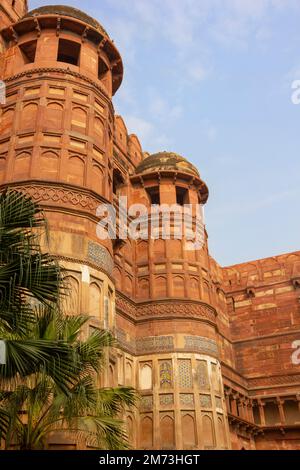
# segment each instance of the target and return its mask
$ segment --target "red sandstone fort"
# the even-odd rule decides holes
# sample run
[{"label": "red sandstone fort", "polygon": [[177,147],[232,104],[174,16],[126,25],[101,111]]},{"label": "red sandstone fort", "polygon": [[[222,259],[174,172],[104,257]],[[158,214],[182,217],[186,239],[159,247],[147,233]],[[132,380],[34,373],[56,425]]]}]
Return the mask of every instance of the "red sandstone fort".
[{"label": "red sandstone fort", "polygon": [[[103,27],[87,14],[67,6],[44,6],[28,13],[26,0],[0,0],[0,78],[6,83],[6,103],[0,106],[0,184],[25,191],[41,203],[47,214],[51,233],[50,250],[67,270],[72,293],[65,307],[67,314],[83,313],[90,316],[90,328],[109,328],[119,340],[119,349],[111,351],[107,371],[101,379],[104,386],[126,384],[138,389],[142,397],[138,408],[124,416],[132,448],[148,449],[300,449],[300,364],[292,360],[296,342],[300,340],[300,251],[223,268],[209,255],[206,232],[202,250],[186,250],[185,240],[98,240],[96,209],[102,203],[118,204],[118,195],[127,196],[129,203],[141,203],[150,208],[151,203],[174,204],[207,202],[208,190],[196,168],[180,155],[164,152],[153,155],[143,153],[138,137],[128,133],[123,118],[115,115],[111,99],[122,83],[123,65],[119,52]],[[76,441],[61,442],[53,437],[49,449],[77,449]]]}]

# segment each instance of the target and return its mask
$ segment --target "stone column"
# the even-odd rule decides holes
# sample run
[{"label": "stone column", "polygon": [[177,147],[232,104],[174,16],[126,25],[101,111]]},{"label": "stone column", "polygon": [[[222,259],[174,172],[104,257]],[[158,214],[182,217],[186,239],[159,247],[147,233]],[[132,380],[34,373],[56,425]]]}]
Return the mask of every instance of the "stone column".
[{"label": "stone column", "polygon": [[225,391],[225,395],[226,403],[227,413],[231,413],[230,397],[232,393],[232,390],[230,389],[226,389]]},{"label": "stone column", "polygon": [[277,396],[276,402],[278,406],[280,418],[280,421],[282,425],[286,424],[285,413],[284,415],[284,410],[283,406],[284,400],[283,400],[278,397]]},{"label": "stone column", "polygon": [[237,407],[237,401],[236,399],[237,397],[234,393],[232,396],[231,406],[232,414],[236,416],[238,416]]},{"label": "stone column", "polygon": [[248,411],[249,421],[252,423],[254,423],[253,405],[253,400],[250,399],[248,402]]},{"label": "stone column", "polygon": [[264,403],[260,400],[258,400],[259,409],[261,425],[264,426],[266,425],[265,418],[264,409],[265,403]]}]

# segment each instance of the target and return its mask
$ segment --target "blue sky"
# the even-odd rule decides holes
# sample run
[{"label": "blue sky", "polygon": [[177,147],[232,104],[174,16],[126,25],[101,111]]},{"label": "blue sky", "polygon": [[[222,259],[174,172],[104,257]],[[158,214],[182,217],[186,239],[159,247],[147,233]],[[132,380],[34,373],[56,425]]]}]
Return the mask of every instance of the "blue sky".
[{"label": "blue sky", "polygon": [[30,8],[50,4],[64,3],[83,9],[101,22],[121,52],[125,69],[124,81],[114,100],[116,112],[124,117],[129,131],[138,134],[145,151],[171,150],[184,155],[198,167],[210,190],[210,197],[206,207],[206,220],[211,253],[222,266],[299,250],[300,219],[299,214],[300,192],[300,105],[291,104],[292,81],[300,78],[300,0],[116,0],[56,1],[30,0]]}]

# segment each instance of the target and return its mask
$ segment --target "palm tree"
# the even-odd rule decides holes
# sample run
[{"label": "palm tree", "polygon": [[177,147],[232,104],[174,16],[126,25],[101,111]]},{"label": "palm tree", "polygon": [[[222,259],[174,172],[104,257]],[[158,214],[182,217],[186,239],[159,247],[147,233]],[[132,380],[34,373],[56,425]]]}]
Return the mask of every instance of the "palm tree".
[{"label": "palm tree", "polygon": [[53,432],[58,433],[67,431],[85,440],[86,443],[98,448],[118,449],[127,447],[126,435],[123,429],[120,417],[124,409],[133,405],[135,401],[135,394],[133,389],[125,387],[101,389],[97,387],[97,377],[105,362],[105,349],[114,345],[114,340],[108,332],[95,330],[85,341],[80,341],[79,335],[88,318],[82,316],[66,317],[60,311],[60,297],[65,294],[61,269],[48,254],[42,254],[37,231],[46,228],[46,221],[40,209],[29,197],[14,191],[8,191],[0,194],[0,340],[4,341],[6,352],[5,364],[0,365],[0,440],[4,440],[6,449],[12,446],[21,449],[44,449],[47,445],[47,441]]},{"label": "palm tree", "polygon": [[28,196],[16,191],[5,191],[0,196],[0,340],[5,341],[5,364],[0,365],[0,385],[6,380],[25,377],[41,369],[46,370],[63,389],[67,390],[69,381],[76,377],[76,368],[70,369],[68,377],[64,375],[63,367],[70,361],[68,346],[63,342],[43,342],[31,339],[30,333],[35,321],[34,302],[45,306],[58,305],[63,289],[62,271],[48,253],[41,254],[38,230],[46,229],[46,222],[41,210]]},{"label": "palm tree", "polygon": [[[128,448],[126,436],[120,417],[127,407],[133,406],[135,401],[135,394],[133,390],[127,387],[109,388],[97,388],[95,377],[105,362],[105,347],[114,345],[114,341],[109,333],[104,331],[94,331],[84,342],[78,339],[83,326],[88,319],[83,316],[59,318],[54,311],[42,310],[39,315],[34,334],[42,340],[64,340],[72,348],[75,362],[80,363],[80,371],[76,381],[69,390],[68,394],[63,393],[51,377],[41,373],[29,377],[13,391],[0,392],[0,424],[2,419],[2,432],[7,448],[14,446],[23,450],[43,449],[47,447],[47,442],[54,432],[58,437],[60,433],[65,432],[89,446],[96,448],[113,449],[124,449]],[[0,440],[1,438],[1,423],[0,425]]]}]

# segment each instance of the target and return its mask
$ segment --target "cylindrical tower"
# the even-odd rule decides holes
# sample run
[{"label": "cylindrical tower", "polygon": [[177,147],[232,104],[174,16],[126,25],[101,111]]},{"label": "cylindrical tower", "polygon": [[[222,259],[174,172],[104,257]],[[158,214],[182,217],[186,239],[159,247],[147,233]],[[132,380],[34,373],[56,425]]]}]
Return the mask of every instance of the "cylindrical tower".
[{"label": "cylindrical tower", "polygon": [[[135,284],[132,292],[126,269],[128,248],[121,248],[120,252],[125,260],[125,273],[116,276],[117,288],[129,296],[134,295],[135,307],[129,305],[124,298],[119,303],[120,314],[134,311],[135,324],[136,384],[142,396],[139,414],[136,446],[140,448],[168,449],[173,448],[198,449],[229,448],[229,436],[221,373],[217,319],[219,303],[218,304],[207,244],[207,235],[203,227],[202,246],[192,245],[187,236],[190,229],[196,230],[196,205],[204,205],[208,197],[208,189],[194,166],[178,154],[167,152],[163,152],[146,157],[136,168],[135,174],[131,176],[130,204],[143,204],[148,209],[148,239],[134,241],[135,253]],[[171,213],[167,219],[163,216],[168,207],[180,207],[183,211],[188,204],[193,216],[191,226],[185,233]],[[153,233],[153,216],[150,208],[156,205],[160,207],[160,217]],[[124,327],[129,333],[127,348],[131,345],[130,326]],[[170,221],[169,229],[164,225]]]},{"label": "cylindrical tower", "polygon": [[[96,209],[101,203],[112,202],[114,112],[111,99],[122,81],[123,67],[119,53],[103,27],[95,20],[79,10],[64,6],[46,6],[30,12],[11,26],[2,30],[1,34],[5,47],[0,74],[6,85],[6,104],[1,107],[0,138],[0,182],[2,187],[7,185],[27,192],[46,209],[50,230],[50,250],[68,270],[68,281],[72,294],[65,307],[68,314],[86,313],[90,315],[92,325],[113,329],[115,324],[115,291],[112,276],[112,244],[111,240],[101,241],[96,236]],[[107,376],[104,382],[109,383]]]}]

